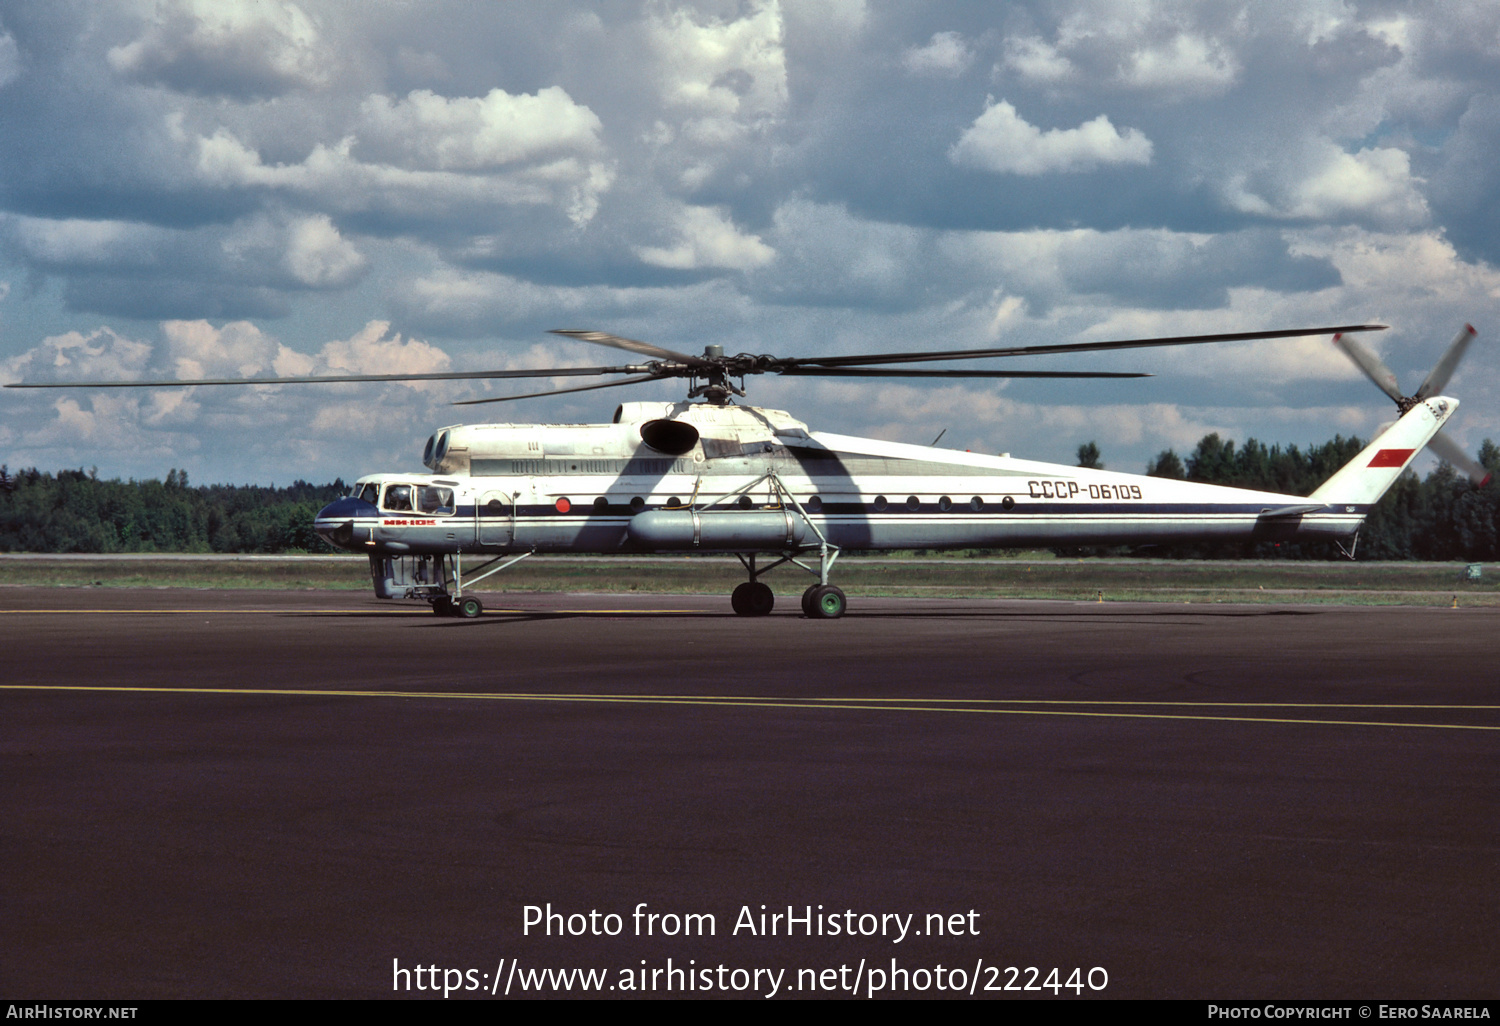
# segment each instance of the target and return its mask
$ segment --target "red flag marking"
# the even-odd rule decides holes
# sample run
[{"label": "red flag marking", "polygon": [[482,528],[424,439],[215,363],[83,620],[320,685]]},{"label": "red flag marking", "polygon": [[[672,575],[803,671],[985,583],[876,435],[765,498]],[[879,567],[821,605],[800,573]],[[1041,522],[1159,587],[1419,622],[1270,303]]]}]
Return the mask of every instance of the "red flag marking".
[{"label": "red flag marking", "polygon": [[1402,467],[1412,455],[1415,450],[1411,449],[1380,449],[1367,466],[1372,467]]}]

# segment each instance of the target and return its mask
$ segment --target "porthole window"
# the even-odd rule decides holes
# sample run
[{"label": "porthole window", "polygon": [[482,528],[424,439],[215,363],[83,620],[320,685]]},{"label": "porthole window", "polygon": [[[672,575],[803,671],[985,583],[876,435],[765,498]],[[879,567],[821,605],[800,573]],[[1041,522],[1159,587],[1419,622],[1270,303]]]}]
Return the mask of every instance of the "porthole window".
[{"label": "porthole window", "polygon": [[984,500],[978,496],[974,496],[969,501],[969,507],[972,511],[977,512],[982,511],[984,507]]},{"label": "porthole window", "polygon": [[599,512],[605,512],[608,508],[608,501],[604,496],[599,496],[593,502],[593,508]]},{"label": "porthole window", "polygon": [[645,501],[641,496],[633,496],[630,501],[630,507],[632,511],[637,513],[644,509]]},{"label": "porthole window", "polygon": [[747,495],[741,495],[738,501],[738,507],[741,509],[750,509],[753,504],[751,498]]},{"label": "porthole window", "polygon": [[680,498],[677,496],[672,496],[668,499],[667,506],[670,508],[680,508],[682,505]]},{"label": "porthole window", "polygon": [[566,497],[559,497],[555,502],[554,506],[557,512],[567,514],[571,509],[571,501]]},{"label": "porthole window", "polygon": [[805,502],[805,508],[808,512],[813,513],[821,512],[823,504],[820,496],[814,494]]},{"label": "porthole window", "polygon": [[951,497],[945,495],[940,498],[938,504],[940,511],[945,512],[951,511],[953,507],[953,503]]},{"label": "porthole window", "polygon": [[879,495],[874,498],[873,506],[876,512],[884,512],[888,506],[888,499],[883,495]]},{"label": "porthole window", "polygon": [[918,511],[920,507],[920,501],[917,496],[908,496],[905,506],[906,505],[907,510],[914,512]]},{"label": "porthole window", "polygon": [[1011,496],[1007,495],[1002,500],[1001,504],[1004,509],[1008,511],[1013,509],[1015,506],[1015,499]]}]

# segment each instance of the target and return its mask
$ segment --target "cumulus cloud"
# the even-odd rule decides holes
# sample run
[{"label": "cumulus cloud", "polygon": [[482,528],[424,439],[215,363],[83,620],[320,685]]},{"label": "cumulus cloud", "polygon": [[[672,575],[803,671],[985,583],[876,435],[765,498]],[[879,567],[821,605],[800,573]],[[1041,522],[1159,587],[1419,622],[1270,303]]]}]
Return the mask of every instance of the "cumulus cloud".
[{"label": "cumulus cloud", "polygon": [[789,98],[786,59],[782,43],[783,25],[779,5],[772,0],[756,3],[745,17],[730,21],[711,19],[701,22],[682,7],[665,16],[652,16],[649,28],[663,103],[688,115],[683,130],[700,142],[722,144],[736,140],[750,130],[764,127],[779,114]]},{"label": "cumulus cloud", "polygon": [[121,76],[187,93],[248,98],[276,96],[293,89],[320,86],[326,82],[334,55],[321,45],[317,22],[296,5],[282,0],[179,0],[160,4],[144,32],[130,43],[111,48],[106,56],[110,67]]},{"label": "cumulus cloud", "polygon": [[56,267],[110,266],[124,260],[138,259],[142,249],[154,246],[163,236],[162,230],[115,220],[91,220],[75,218],[50,219],[21,216],[4,220],[8,235],[19,250],[35,263]]},{"label": "cumulus cloud", "polygon": [[1136,50],[1127,59],[1121,73],[1122,80],[1128,85],[1139,88],[1180,90],[1189,89],[1198,94],[1224,91],[1233,83],[1240,69],[1232,54],[1218,43],[1182,31],[1165,44]]},{"label": "cumulus cloud", "polygon": [[987,171],[1028,175],[1040,175],[1052,172],[1080,172],[1111,164],[1143,165],[1150,163],[1153,147],[1149,139],[1137,129],[1129,128],[1122,135],[1104,114],[1073,129],[1053,129],[1045,132],[1025,121],[1011,104],[1003,100],[997,103],[990,98],[984,111],[949,150],[949,159],[956,165]]},{"label": "cumulus cloud", "polygon": [[659,52],[665,56],[663,90],[668,103],[705,111],[723,113],[772,111],[780,107],[787,99],[786,61],[781,46],[782,25],[778,4],[763,1],[745,18],[727,22],[714,19],[699,24],[686,9],[678,8],[669,17],[652,20],[652,38]]},{"label": "cumulus cloud", "polygon": [[[389,321],[371,321],[347,340],[332,341],[325,344],[314,359],[317,370],[326,369],[330,372],[353,374],[435,373],[447,370],[451,362],[448,354],[428,342],[413,338],[403,340],[400,333],[391,331]],[[415,383],[411,387],[422,387]]]},{"label": "cumulus cloud", "polygon": [[219,329],[204,320],[192,321],[170,321],[162,323],[162,332],[166,340],[166,353],[178,379],[253,377],[272,369],[278,354],[285,349],[249,321],[232,322]]},{"label": "cumulus cloud", "polygon": [[1058,51],[1056,47],[1037,36],[1007,38],[1002,66],[1015,72],[1028,82],[1040,84],[1050,84],[1062,81],[1072,75],[1075,69],[1070,61]]},{"label": "cumulus cloud", "polygon": [[588,107],[576,103],[565,90],[552,85],[532,95],[512,95],[496,88],[483,97],[442,97],[428,90],[418,90],[399,100],[377,94],[363,103],[358,131],[359,151],[400,167],[471,171],[488,170],[542,157],[601,153],[600,120]]},{"label": "cumulus cloud", "polygon": [[639,247],[636,252],[644,262],[656,266],[680,270],[707,268],[721,268],[735,270],[748,270],[766,265],[775,258],[775,251],[757,236],[744,234],[729,219],[726,212],[719,208],[684,206],[675,215],[675,226],[678,238],[675,244],[667,247]]},{"label": "cumulus cloud", "polygon": [[1423,183],[1412,175],[1409,156],[1401,149],[1371,146],[1350,154],[1325,139],[1314,144],[1302,162],[1288,162],[1259,173],[1234,175],[1227,184],[1226,199],[1237,210],[1275,218],[1320,221],[1362,220],[1383,226],[1418,226],[1428,221],[1427,203],[1419,188]]},{"label": "cumulus cloud", "polygon": [[389,321],[371,321],[347,339],[330,340],[312,354],[290,349],[249,321],[231,322],[218,329],[207,321],[164,321],[161,329],[166,342],[166,353],[178,378],[281,376],[315,376],[323,374],[389,374],[442,372],[450,367],[450,356],[432,344],[391,331]]},{"label": "cumulus cloud", "polygon": [[[509,205],[555,206],[577,225],[587,223],[597,211],[600,196],[613,184],[614,172],[607,163],[589,158],[598,145],[592,130],[546,129],[537,121],[521,139],[506,138],[503,130],[463,139],[462,124],[491,114],[517,113],[517,104],[481,102],[465,108],[426,93],[404,107],[379,97],[364,113],[375,122],[376,138],[385,131],[386,154],[418,166],[362,161],[355,152],[359,138],[352,133],[333,145],[318,143],[300,164],[266,163],[255,150],[225,128],[196,140],[197,172],[203,181],[224,189],[258,187],[303,196],[330,210],[386,213],[406,218],[454,216]],[[535,103],[519,105],[531,116],[546,110],[574,110],[559,89]],[[413,140],[400,141],[393,126],[403,120],[417,130]],[[584,107],[573,112],[575,123],[598,125]],[[438,143],[438,152],[423,152],[422,139]],[[557,144],[566,137],[576,152],[561,151]]]},{"label": "cumulus cloud", "polygon": [[45,338],[37,346],[3,363],[6,382],[39,381],[129,380],[140,376],[151,355],[151,344],[127,338],[105,326],[87,334],[75,331]]},{"label": "cumulus cloud", "polygon": [[340,287],[351,283],[362,275],[367,263],[363,255],[353,245],[343,238],[325,214],[301,219],[291,229],[285,259],[286,267],[299,282],[311,288]]},{"label": "cumulus cloud", "polygon": [[915,76],[956,78],[968,69],[974,58],[973,50],[958,32],[936,32],[925,46],[911,47],[902,53],[901,62],[907,72]]}]

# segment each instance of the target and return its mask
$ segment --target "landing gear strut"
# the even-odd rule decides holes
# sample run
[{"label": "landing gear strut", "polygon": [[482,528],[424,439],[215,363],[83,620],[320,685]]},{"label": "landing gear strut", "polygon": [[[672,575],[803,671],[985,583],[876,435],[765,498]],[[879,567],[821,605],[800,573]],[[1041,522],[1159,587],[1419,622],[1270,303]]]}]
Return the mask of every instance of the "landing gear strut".
[{"label": "landing gear strut", "polygon": [[[425,590],[430,597],[433,614],[441,616],[452,616],[469,619],[479,618],[483,611],[483,605],[477,597],[463,594],[465,582],[463,571],[462,554],[456,553],[446,558],[441,582]],[[477,581],[508,568],[533,554],[533,550],[508,559],[497,557],[486,562],[470,573],[467,583],[471,585]],[[451,580],[452,592],[448,590]],[[421,597],[412,595],[408,592],[408,597]]]},{"label": "landing gear strut", "polygon": [[846,596],[838,587],[828,583],[829,571],[839,554],[839,548],[831,543],[776,474],[771,473],[738,491],[742,496],[763,482],[769,481],[782,502],[792,506],[819,539],[817,568],[797,558],[797,551],[787,551],[763,569],[757,570],[755,553],[736,554],[751,578],[735,588],[731,597],[731,606],[737,615],[767,615],[774,607],[774,596],[769,587],[759,581],[758,576],[784,563],[791,563],[818,577],[819,582],[803,592],[801,603],[804,616],[817,619],[838,619],[846,612]]}]

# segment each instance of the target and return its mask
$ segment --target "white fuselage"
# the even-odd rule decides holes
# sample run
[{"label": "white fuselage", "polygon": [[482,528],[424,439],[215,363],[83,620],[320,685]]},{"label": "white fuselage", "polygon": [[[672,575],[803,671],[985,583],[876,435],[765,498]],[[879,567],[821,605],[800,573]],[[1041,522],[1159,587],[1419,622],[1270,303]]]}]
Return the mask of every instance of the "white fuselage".
[{"label": "white fuselage", "polygon": [[1146,544],[1169,541],[1348,537],[1358,530],[1369,504],[1328,505],[1298,497],[810,431],[783,412],[747,407],[633,403],[621,407],[614,423],[594,425],[467,425],[443,429],[428,445],[429,474],[374,474],[359,479],[352,498],[333,503],[319,515],[318,532],[340,546],[373,554],[503,553],[507,552],[790,551],[827,543],[845,549],[1012,547],[1065,544]]}]

